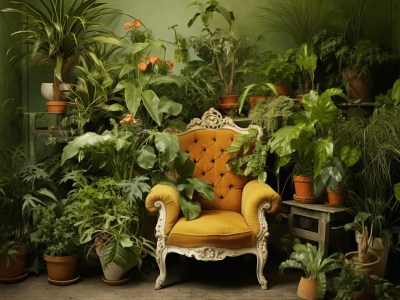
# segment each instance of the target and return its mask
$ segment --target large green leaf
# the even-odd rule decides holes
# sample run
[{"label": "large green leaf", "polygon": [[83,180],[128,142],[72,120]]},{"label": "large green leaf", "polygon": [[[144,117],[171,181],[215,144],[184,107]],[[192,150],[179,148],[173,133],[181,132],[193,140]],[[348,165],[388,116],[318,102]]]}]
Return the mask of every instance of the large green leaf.
[{"label": "large green leaf", "polygon": [[400,79],[397,79],[394,84],[392,90],[391,96],[394,101],[395,99],[395,103],[396,105],[400,104]]},{"label": "large green leaf", "polygon": [[174,161],[174,160],[177,156],[179,149],[179,141],[177,135],[164,132],[156,132],[155,135],[155,145],[158,150],[161,154],[161,156],[162,160],[168,163]]},{"label": "large green leaf", "polygon": [[182,86],[183,82],[182,78],[183,77],[171,74],[169,75],[153,75],[149,81],[149,85],[153,85],[170,84],[177,84],[179,87]]},{"label": "large green leaf", "polygon": [[138,109],[142,100],[142,86],[136,81],[126,80],[120,83],[125,87],[125,101],[128,109],[134,118],[135,117]]},{"label": "large green leaf", "polygon": [[171,100],[167,97],[164,96],[160,98],[159,106],[159,110],[163,113],[165,113],[168,115],[177,116],[181,113],[182,109],[182,104],[176,102]]},{"label": "large green leaf", "polygon": [[323,166],[321,170],[320,177],[320,178],[322,182],[325,187],[330,187],[335,192],[340,182],[343,180],[345,172],[342,164],[340,159],[336,157],[332,160],[328,160]]},{"label": "large green leaf", "polygon": [[358,147],[352,148],[349,146],[343,146],[340,152],[340,156],[342,161],[344,162],[347,167],[350,167],[356,164],[359,160],[361,156],[361,151]]},{"label": "large green leaf", "polygon": [[179,202],[182,212],[183,213],[187,220],[192,220],[196,219],[199,215],[201,211],[201,206],[199,202],[185,199],[183,196],[179,195]]},{"label": "large green leaf", "polygon": [[214,190],[212,185],[205,182],[203,179],[199,178],[188,178],[187,180],[200,195],[205,199],[212,201],[214,200]]},{"label": "large green leaf", "polygon": [[315,177],[319,176],[323,164],[329,159],[333,157],[333,144],[332,139],[333,138],[329,137],[325,139],[318,139],[316,143],[314,155],[314,177]]},{"label": "large green leaf", "polygon": [[142,92],[142,100],[145,107],[147,111],[153,120],[159,125],[161,125],[162,119],[162,113],[159,109],[159,103],[160,101],[157,95],[151,90],[147,90]]},{"label": "large green leaf", "polygon": [[192,176],[195,168],[195,165],[193,161],[191,161],[189,154],[185,152],[179,151],[176,158],[174,162],[175,166],[175,168],[181,178],[187,178]]},{"label": "large green leaf", "polygon": [[302,131],[303,127],[299,126],[285,126],[276,131],[268,143],[272,152],[276,153],[280,157],[285,157],[291,154],[297,150],[292,147],[292,141],[298,139]]},{"label": "large green leaf", "polygon": [[148,145],[143,147],[138,151],[139,153],[137,158],[137,162],[140,167],[147,170],[151,169],[154,165],[157,159],[156,155],[155,154],[154,148]]},{"label": "large green leaf", "polygon": [[88,132],[83,135],[76,137],[73,141],[69,142],[67,146],[64,147],[61,159],[61,164],[64,164],[65,161],[75,156],[79,153],[82,148],[99,144],[109,140],[112,138],[110,134],[103,135],[99,135],[93,132]]},{"label": "large green leaf", "polygon": [[131,48],[131,53],[129,53],[133,56],[149,47],[150,44],[148,43],[136,43],[134,44],[133,44]]}]

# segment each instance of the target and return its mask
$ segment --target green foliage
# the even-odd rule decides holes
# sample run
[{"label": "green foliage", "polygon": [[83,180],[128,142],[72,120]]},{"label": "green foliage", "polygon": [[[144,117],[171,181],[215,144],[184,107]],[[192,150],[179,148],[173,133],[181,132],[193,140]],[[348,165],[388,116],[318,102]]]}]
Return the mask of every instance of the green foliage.
[{"label": "green foliage", "polygon": [[74,214],[66,208],[61,215],[57,213],[55,208],[40,206],[36,206],[33,211],[33,225],[35,231],[31,233],[30,237],[32,242],[43,246],[47,255],[54,256],[72,255],[79,250],[79,237],[77,229],[74,225],[77,221]]},{"label": "green foliage", "polygon": [[270,0],[267,5],[260,7],[260,21],[265,27],[267,32],[275,31],[279,32],[283,32],[289,35],[299,45],[310,42],[315,33],[319,31],[322,7],[323,7],[324,0],[287,0],[283,1],[279,0]]},{"label": "green foliage", "polygon": [[204,199],[211,201],[214,201],[214,190],[212,185],[199,178],[194,178],[192,177],[195,165],[190,159],[189,155],[185,152],[179,151],[175,159],[173,168],[171,171],[175,178],[167,178],[160,183],[169,185],[175,188],[179,193],[179,204],[183,213],[187,220],[192,220],[197,218],[201,211],[201,205],[195,198],[195,191]]},{"label": "green foliage", "polygon": [[[304,110],[293,115],[293,120],[294,124],[280,128],[278,131],[274,133],[268,143],[270,149],[278,156],[277,171],[279,173],[279,168],[287,164],[293,159],[296,161],[296,174],[307,175],[309,168],[313,169],[313,177],[316,178],[320,173],[322,166],[325,161],[333,156],[333,145],[331,133],[331,127],[338,114],[338,110],[331,98],[335,96],[345,97],[340,89],[331,88],[320,94],[318,92],[312,91],[304,96],[302,101]],[[297,156],[292,158],[293,154]]]},{"label": "green foliage", "polygon": [[[70,66],[77,55],[87,55],[92,44],[96,42],[119,44],[119,41],[108,34],[101,23],[99,22],[103,17],[118,13],[114,10],[105,8],[105,3],[98,3],[94,0],[85,1],[81,0],[75,0],[68,5],[65,0],[55,0],[47,1],[41,0],[33,3],[25,1],[10,1],[16,8],[5,8],[1,12],[14,13],[21,17],[22,28],[12,33],[18,40],[15,50],[16,54],[10,59],[12,63],[20,60],[25,57],[33,59],[43,60],[53,65],[54,71],[54,77],[59,89],[59,83],[67,76],[67,72]],[[24,49],[23,54],[18,54],[18,49]],[[57,101],[60,95],[55,96]]]},{"label": "green foliage", "polygon": [[380,46],[368,40],[360,40],[353,44],[346,44],[340,49],[336,52],[336,56],[342,69],[353,69],[356,71],[358,78],[369,79],[371,75],[371,70],[378,65],[384,62],[389,60],[390,56],[388,52],[384,51]]},{"label": "green foliage", "polygon": [[189,21],[187,25],[190,28],[199,16],[200,17],[204,27],[208,28],[211,20],[213,17],[214,13],[220,14],[226,21],[229,25],[229,29],[231,28],[232,24],[235,19],[233,12],[229,11],[216,0],[208,0],[203,3],[198,0],[189,3],[188,7],[197,6],[198,11]]},{"label": "green foliage", "polygon": [[13,146],[1,152],[2,162],[0,165],[0,240],[6,244],[6,241],[15,240],[19,241],[26,236],[26,228],[29,224],[31,213],[31,208],[38,205],[42,205],[52,202],[56,188],[50,177],[50,175],[47,171],[47,166],[43,163],[35,163],[28,158],[25,147],[21,146]]},{"label": "green foliage", "polygon": [[103,178],[79,187],[75,195],[76,199],[71,210],[78,221],[75,224],[78,228],[81,244],[92,243],[86,252],[89,254],[95,245],[95,241],[101,244],[103,251],[108,254],[108,258],[103,266],[105,268],[111,261],[120,266],[126,271],[136,265],[140,268],[143,256],[146,254],[154,255],[154,249],[151,243],[142,237],[138,236],[139,222],[139,205],[138,201],[131,203],[126,200],[126,191],[113,178]]},{"label": "green foliage", "polygon": [[292,116],[296,109],[295,100],[285,96],[281,96],[273,99],[263,99],[257,103],[256,107],[250,112],[249,117],[252,123],[259,126],[263,129],[263,140],[267,142],[276,130],[283,126],[289,125]]},{"label": "green foliage", "polygon": [[227,167],[237,174],[245,176],[251,176],[252,178],[256,178],[261,182],[265,182],[267,178],[266,165],[269,147],[260,140],[260,134],[258,130],[252,127],[247,134],[238,134],[234,142],[228,147],[227,152],[236,154],[230,160]]},{"label": "green foliage", "polygon": [[300,69],[303,74],[304,81],[304,85],[305,93],[315,89],[314,85],[315,71],[317,67],[317,56],[314,52],[312,47],[307,44],[303,44],[297,49],[295,58],[296,64]]},{"label": "green foliage", "polygon": [[326,291],[326,273],[341,268],[343,264],[343,255],[340,253],[334,253],[324,259],[324,250],[322,246],[318,248],[308,243],[304,244],[298,243],[293,244],[293,251],[288,259],[280,264],[279,268],[280,272],[287,268],[295,268],[304,271],[306,278],[317,278],[317,299],[323,299]]},{"label": "green foliage", "polygon": [[368,277],[357,270],[363,265],[357,263],[344,263],[339,276],[338,281],[337,293],[335,299],[338,300],[351,300],[355,299],[354,296],[354,292],[362,292],[366,286],[368,282]]},{"label": "green foliage", "polygon": [[384,300],[393,300],[398,299],[399,295],[400,287],[399,285],[396,286],[392,283],[386,279],[373,275],[370,275],[370,278],[376,282],[374,293],[375,299]]}]

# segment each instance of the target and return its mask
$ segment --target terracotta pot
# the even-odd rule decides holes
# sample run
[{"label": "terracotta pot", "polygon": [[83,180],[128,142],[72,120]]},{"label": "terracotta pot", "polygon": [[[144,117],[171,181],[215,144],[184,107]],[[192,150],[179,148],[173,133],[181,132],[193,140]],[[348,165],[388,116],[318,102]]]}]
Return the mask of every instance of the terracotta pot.
[{"label": "terracotta pot", "polygon": [[[370,253],[371,261],[372,262],[362,263],[361,264],[358,258],[358,251],[354,251],[345,254],[345,262],[348,263],[360,263],[361,266],[356,271],[360,273],[368,276],[370,275],[374,275],[378,276],[380,271],[380,261],[381,261],[380,257],[379,257],[374,254]],[[374,295],[375,282],[373,280],[369,279],[368,281],[368,285],[365,289],[363,293],[359,293],[355,296],[360,297],[357,299],[359,299]]]},{"label": "terracotta pot", "polygon": [[67,106],[67,102],[63,101],[56,101],[50,100],[52,101],[46,101],[47,108],[48,112],[59,113],[64,113],[66,110]]},{"label": "terracotta pot", "polygon": [[341,188],[337,188],[336,191],[334,191],[330,188],[328,188],[327,191],[328,201],[328,205],[331,206],[340,207],[344,205],[345,193],[343,189]]},{"label": "terracotta pot", "polygon": [[27,256],[28,252],[28,249],[26,245],[19,245],[14,248],[17,252],[14,256],[10,257],[8,261],[4,255],[0,255],[0,282],[7,283],[15,283],[24,280],[27,276],[24,270]]},{"label": "terracotta pot", "polygon": [[289,96],[289,88],[287,86],[283,85],[275,85],[275,89],[277,90],[278,96]]},{"label": "terracotta pot", "polygon": [[314,300],[317,299],[317,281],[314,277],[314,279],[309,279],[302,276],[299,283],[297,291],[297,296],[302,299],[310,300]]},{"label": "terracotta pot", "polygon": [[[57,285],[58,282],[70,282],[70,284],[75,283],[74,279],[78,278],[76,272],[77,266],[77,262],[79,258],[79,254],[75,254],[70,256],[49,256],[44,253],[43,257],[46,262],[49,280],[50,283]],[[61,285],[66,285],[65,283]]]},{"label": "terracotta pot", "polygon": [[314,195],[313,188],[313,180],[311,177],[295,175],[294,174],[293,178],[295,190],[295,195],[293,195],[294,200],[301,203],[316,203],[318,198]]},{"label": "terracotta pot", "polygon": [[269,99],[273,97],[267,96],[250,96],[249,99],[250,97],[250,102],[251,110],[253,110],[259,101],[263,99]]},{"label": "terracotta pot", "polygon": [[361,78],[358,78],[356,71],[352,69],[349,69],[344,71],[343,76],[348,86],[347,90],[348,102],[352,102],[358,99],[369,101],[373,100],[372,86],[371,86],[370,82],[367,81]]}]

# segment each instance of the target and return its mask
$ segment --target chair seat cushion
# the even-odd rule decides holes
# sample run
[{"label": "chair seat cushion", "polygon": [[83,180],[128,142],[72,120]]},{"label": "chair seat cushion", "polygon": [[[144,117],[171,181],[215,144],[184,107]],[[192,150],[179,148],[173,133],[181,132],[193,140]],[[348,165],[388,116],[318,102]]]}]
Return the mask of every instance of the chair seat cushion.
[{"label": "chair seat cushion", "polygon": [[184,216],[180,218],[172,229],[166,241],[167,245],[172,245],[191,248],[196,247],[217,247],[235,249],[247,247],[252,247],[256,245],[256,238],[254,233],[250,227],[247,224],[243,216],[237,212],[218,210],[204,210],[196,220],[187,221]]}]

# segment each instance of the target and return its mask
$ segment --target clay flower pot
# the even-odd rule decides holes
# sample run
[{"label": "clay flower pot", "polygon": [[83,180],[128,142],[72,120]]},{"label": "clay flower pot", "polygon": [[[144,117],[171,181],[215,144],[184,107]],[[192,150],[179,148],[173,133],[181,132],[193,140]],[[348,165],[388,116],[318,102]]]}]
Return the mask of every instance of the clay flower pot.
[{"label": "clay flower pot", "polygon": [[334,191],[330,188],[328,188],[327,191],[328,201],[328,205],[331,206],[340,207],[344,205],[345,193],[343,189],[341,188],[337,188],[336,191]]},{"label": "clay flower pot", "polygon": [[77,254],[69,256],[51,256],[44,254],[44,260],[46,261],[48,274],[48,279],[49,283],[56,285],[69,285],[75,283],[79,280],[79,276],[76,273],[77,266],[77,262],[80,256]]},{"label": "clay flower pot", "polygon": [[19,245],[14,248],[18,252],[14,256],[9,258],[9,260],[4,256],[0,254],[0,282],[5,283],[14,283],[19,282],[25,279],[28,274],[24,271],[26,259],[28,253],[28,249],[26,245]]},{"label": "clay flower pot", "polygon": [[314,278],[310,279],[302,276],[299,283],[297,292],[297,296],[302,299],[310,300],[314,300],[317,299],[317,280]]},{"label": "clay flower pot", "polygon": [[294,174],[293,178],[295,190],[295,194],[293,196],[294,200],[301,203],[305,203],[307,204],[312,203],[316,203],[318,198],[314,195],[313,188],[313,180],[311,177],[295,175]]}]

